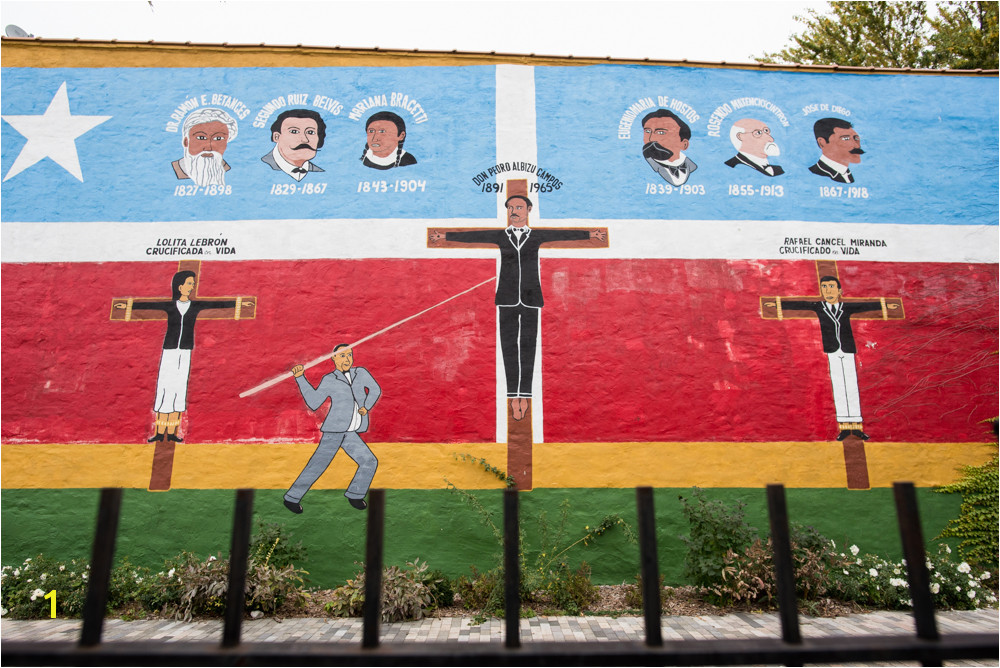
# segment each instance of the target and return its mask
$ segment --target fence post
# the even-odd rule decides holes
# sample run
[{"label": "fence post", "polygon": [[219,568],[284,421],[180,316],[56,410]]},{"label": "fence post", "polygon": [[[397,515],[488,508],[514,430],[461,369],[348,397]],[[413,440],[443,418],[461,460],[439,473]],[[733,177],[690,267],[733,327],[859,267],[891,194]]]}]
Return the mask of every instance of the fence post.
[{"label": "fence post", "polygon": [[774,563],[783,640],[788,643],[802,643],[799,625],[794,570],[792,559],[788,516],[784,488],[782,484],[770,484],[766,487]]},{"label": "fence post", "polygon": [[917,634],[919,638],[930,640],[939,640],[939,634],[937,629],[932,598],[930,592],[929,574],[926,565],[926,556],[916,500],[915,488],[913,482],[894,482],[893,487],[904,557],[906,561],[908,579]]},{"label": "fence post", "polygon": [[87,596],[83,611],[83,622],[80,641],[81,646],[97,646],[101,640],[118,527],[123,490],[119,488],[103,488],[101,492],[95,536],[94,538]]},{"label": "fence post", "polygon": [[231,647],[240,644],[241,628],[245,603],[245,590],[247,574],[254,491],[250,489],[239,489],[236,493],[229,565],[229,580],[222,647]]},{"label": "fence post", "polygon": [[385,489],[375,489],[369,491],[365,570],[365,597],[363,609],[363,629],[362,648],[373,649],[379,646],[379,631],[381,612],[382,577],[384,545]]},{"label": "fence post", "polygon": [[506,489],[503,494],[504,510],[504,562],[505,584],[505,646],[509,649],[520,648],[520,588],[519,531],[519,491],[512,489]]},{"label": "fence post", "polygon": [[646,644],[651,647],[659,647],[663,645],[661,626],[661,604],[654,505],[653,500],[653,487],[636,487],[640,552],[640,568],[641,572],[644,619],[646,635]]}]

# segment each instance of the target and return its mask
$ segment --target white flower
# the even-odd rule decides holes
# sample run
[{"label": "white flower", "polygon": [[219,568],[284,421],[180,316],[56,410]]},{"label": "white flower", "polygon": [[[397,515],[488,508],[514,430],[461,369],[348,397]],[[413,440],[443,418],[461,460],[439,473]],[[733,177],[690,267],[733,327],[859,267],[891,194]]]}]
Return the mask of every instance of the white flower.
[{"label": "white flower", "polygon": [[32,561],[32,559],[30,558],[26,558],[24,563],[26,563],[26,564]]},{"label": "white flower", "polygon": [[987,601],[990,603],[995,603],[997,602],[997,598],[991,594],[987,597]]},{"label": "white flower", "polygon": [[979,586],[979,582],[975,580],[969,580],[968,585],[968,586],[973,588]]},{"label": "white flower", "polygon": [[169,578],[173,578],[174,576],[175,570],[176,569],[172,568],[168,571],[167,576]]},{"label": "white flower", "polygon": [[87,580],[88,579],[88,575],[87,573],[83,573],[82,572],[81,577],[83,580]]},{"label": "white flower", "polygon": [[968,590],[967,594],[970,599],[972,599],[976,598],[977,593],[973,590]]},{"label": "white flower", "polygon": [[135,580],[136,584],[140,584],[142,582],[143,578],[141,577],[137,577]]},{"label": "white flower", "polygon": [[901,574],[901,570],[899,568],[895,568],[892,572],[896,575],[900,575]]},{"label": "white flower", "polygon": [[836,549],[836,544],[834,540],[831,540],[831,545],[833,549]]},{"label": "white flower", "polygon": [[863,564],[862,563],[862,561],[860,558],[856,560],[856,564],[859,565]]},{"label": "white flower", "polygon": [[849,575],[849,571],[845,569],[844,568],[843,572],[845,575]]},{"label": "white flower", "polygon": [[61,565],[60,564],[59,569],[60,572],[65,571],[65,565]]},{"label": "white flower", "polygon": [[216,559],[216,557],[214,556],[210,556],[207,561],[210,562],[215,561]]},{"label": "white flower", "polygon": [[14,569],[13,571],[13,575],[16,577],[20,575],[20,570],[18,569]]},{"label": "white flower", "polygon": [[37,597],[46,595],[45,594],[45,592],[41,589],[35,589],[31,594],[30,600],[35,601]]},{"label": "white flower", "polygon": [[933,570],[933,565],[930,561],[926,561],[925,564],[926,568],[929,570]]},{"label": "white flower", "polygon": [[43,581],[46,579],[47,575],[48,574],[42,573],[40,577],[40,580]]},{"label": "white flower", "polygon": [[9,611],[8,609],[0,607],[0,616],[2,616],[6,615]]},{"label": "white flower", "polygon": [[971,570],[971,568],[967,562],[964,561],[959,564],[957,568],[958,572],[965,573],[969,573]]},{"label": "white flower", "polygon": [[878,572],[875,568],[870,568],[869,570],[869,574],[873,577],[878,577],[879,573]]},{"label": "white flower", "polygon": [[33,582],[33,578],[30,578],[28,579],[27,580],[28,583]]},{"label": "white flower", "polygon": [[938,594],[940,591],[940,584],[938,583],[932,583],[930,586],[930,591],[934,594]]},{"label": "white flower", "polygon": [[956,586],[955,588],[956,592],[961,592],[961,588],[960,586]]},{"label": "white flower", "polygon": [[907,586],[907,582],[905,580],[897,578],[893,578],[889,580],[891,585],[897,587],[903,587]]},{"label": "white flower", "polygon": [[859,550],[858,546],[854,545],[853,545],[849,547],[852,554],[852,555],[857,556],[860,550]]},{"label": "white flower", "polygon": [[912,599],[908,599],[905,603],[905,605],[909,607],[913,607]]},{"label": "white flower", "polygon": [[984,572],[980,577],[980,580],[986,580],[990,578],[991,576],[990,572],[986,571],[988,572]]},{"label": "white flower", "polygon": [[949,554],[953,553],[952,552],[951,548],[946,543],[945,548],[946,552]]}]

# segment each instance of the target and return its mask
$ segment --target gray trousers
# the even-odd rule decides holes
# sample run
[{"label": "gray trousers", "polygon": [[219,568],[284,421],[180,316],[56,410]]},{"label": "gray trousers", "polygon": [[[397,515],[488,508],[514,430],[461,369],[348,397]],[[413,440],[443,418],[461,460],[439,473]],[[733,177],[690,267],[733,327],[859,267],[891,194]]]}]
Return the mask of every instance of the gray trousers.
[{"label": "gray trousers", "polygon": [[322,438],[307,464],[283,498],[297,504],[329,466],[339,450],[343,449],[358,466],[357,470],[345,494],[349,499],[363,499],[367,493],[376,472],[378,463],[377,459],[357,432],[323,432]]}]

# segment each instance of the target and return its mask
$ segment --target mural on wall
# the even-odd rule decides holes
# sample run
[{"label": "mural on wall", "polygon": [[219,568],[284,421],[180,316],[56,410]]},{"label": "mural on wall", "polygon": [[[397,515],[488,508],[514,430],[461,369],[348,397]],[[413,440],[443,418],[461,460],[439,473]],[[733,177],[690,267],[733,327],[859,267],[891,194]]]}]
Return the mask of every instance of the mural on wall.
[{"label": "mural on wall", "polygon": [[[827,354],[839,432],[836,439],[841,441],[852,435],[863,440],[868,440],[869,436],[861,431],[863,422],[854,356],[858,352],[851,327],[851,316],[875,311],[882,320],[903,318],[901,300],[881,297],[878,301],[856,299],[848,301],[844,299],[841,283],[836,275],[824,274],[819,277],[820,301],[813,301],[776,297],[772,301],[762,298],[762,313],[765,318],[771,317],[781,320],[787,317],[785,311],[811,311],[817,316],[820,327],[823,352]],[[830,263],[817,263],[819,269],[831,269]],[[835,274],[836,264],[832,266]]]},{"label": "mural on wall", "polygon": [[195,344],[195,326],[201,313],[208,312],[203,318],[242,320],[254,319],[256,315],[256,303],[254,297],[218,298],[198,298],[197,290],[200,270],[200,261],[182,262],[170,281],[171,297],[168,301],[158,298],[117,298],[112,300],[111,321],[133,321],[166,320],[167,326],[163,341],[155,388],[153,410],[155,414],[154,434],[146,441],[157,444],[149,489],[160,490],[169,489],[174,450],[173,443],[184,442],[176,433],[186,409],[192,355]]},{"label": "mural on wall", "polygon": [[403,146],[406,135],[406,128],[404,120],[397,114],[387,111],[376,113],[369,117],[366,123],[366,141],[361,160],[366,167],[383,170],[418,164],[414,155],[404,150]]},{"label": "mural on wall", "polygon": [[499,333],[506,383],[506,395],[514,421],[523,419],[530,409],[536,349],[539,327],[540,310],[544,305],[539,270],[539,251],[542,245],[555,242],[590,241],[606,242],[607,230],[549,229],[531,228],[528,222],[533,203],[525,194],[512,194],[504,202],[507,213],[507,228],[499,230],[429,231],[428,241],[440,247],[442,242],[461,244],[485,244],[496,246],[500,251],[500,266],[494,303],[498,310]]},{"label": "mural on wall", "polygon": [[730,127],[730,140],[738,153],[724,163],[728,166],[734,168],[738,165],[744,165],[770,178],[781,175],[785,172],[781,166],[771,162],[771,158],[780,155],[780,149],[772,137],[770,128],[762,121],[751,118],[738,120]]},{"label": "mural on wall", "polygon": [[683,152],[689,148],[691,136],[691,128],[681,118],[671,111],[664,109],[659,109],[646,115],[642,120],[643,140],[642,155],[653,170],[672,186],[680,186],[686,183],[698,166]]},{"label": "mural on wall", "polygon": [[822,154],[816,163],[808,169],[815,175],[823,176],[840,183],[854,183],[855,179],[849,167],[852,164],[861,163],[861,157],[865,152],[860,146],[860,138],[850,122],[836,118],[821,118],[814,123],[814,135]]},{"label": "mural on wall", "polygon": [[312,162],[324,144],[326,135],[326,125],[319,113],[308,109],[292,109],[280,113],[271,126],[271,140],[276,144],[270,152],[261,157],[261,161],[276,171],[282,171],[296,181],[301,181],[309,172],[321,172],[326,171]]},{"label": "mural on wall", "polygon": [[225,175],[231,168],[223,157],[229,142],[234,141],[238,133],[238,125],[235,119],[223,109],[207,107],[193,112],[185,118],[182,128],[182,141],[183,157],[170,163],[178,180],[192,179],[197,186],[225,185]]},{"label": "mural on wall", "polygon": [[[887,421],[876,407],[899,389],[879,366],[879,346],[899,348],[913,322],[862,330],[861,319],[903,320],[903,304],[936,304],[952,290],[995,293],[996,175],[995,79],[893,76],[894,93],[874,77],[656,66],[490,66],[223,68],[228,91],[190,91],[191,71],[172,68],[4,68],[3,148],[4,288],[63,311],[70,306],[52,285],[100,265],[112,293],[157,294],[177,259],[209,259],[223,295],[254,285],[254,297],[197,297],[200,276],[177,273],[176,296],[113,299],[111,320],[167,319],[168,334],[189,331],[191,346],[163,344],[163,364],[156,402],[152,490],[208,474],[172,464],[175,442],[184,458],[195,443],[275,445],[246,456],[281,460],[262,488],[285,489],[284,504],[297,513],[306,490],[334,486],[350,464],[334,457],[342,448],[355,463],[346,497],[360,508],[380,457],[403,458],[393,444],[503,445],[521,489],[565,483],[559,446],[581,443],[599,453],[680,443],[693,458],[706,443],[843,444],[848,487],[868,488],[864,441],[959,443],[973,428],[957,421],[928,437],[915,408]],[[55,392],[32,379],[17,345],[5,350],[4,437],[8,443],[73,444],[76,432],[100,442],[121,440],[111,428],[74,417],[76,431],[61,432],[34,416]],[[195,319],[255,320],[239,330],[240,342],[254,352],[252,380],[232,355],[201,373],[191,358]],[[315,388],[300,366],[270,394],[235,394],[258,377],[272,376],[333,331],[352,341]],[[945,174],[934,189],[924,187],[927,160],[894,139],[918,131],[945,134],[963,174]],[[38,320],[4,299],[4,337],[44,347],[53,361],[72,343],[56,335],[37,336]],[[125,191],[118,166],[101,159],[103,148],[120,133],[148,139],[148,170],[138,169]],[[73,318],[133,365],[145,360],[138,333],[115,331],[74,310]],[[812,345],[780,343],[806,334],[768,321],[816,317],[828,363],[817,377]],[[796,416],[762,434],[740,415],[749,400]],[[199,344],[218,346],[205,362],[221,358],[236,334],[199,326]],[[131,421],[149,406],[102,388],[115,412]],[[813,284],[818,295],[759,298],[779,285]],[[386,397],[370,374],[344,358],[360,351],[377,371]],[[362,334],[385,330],[385,321],[407,325],[359,349]],[[66,365],[66,385],[86,386],[87,367]],[[472,297],[449,301],[494,281],[494,303]],[[802,475],[809,484],[833,485],[828,468]],[[331,407],[320,425],[300,404],[319,411],[329,398]],[[860,116],[871,150],[865,153],[853,125]],[[407,485],[383,466],[378,484]],[[865,154],[864,187],[849,170]],[[302,342],[303,349],[274,351],[273,341]],[[186,401],[187,375],[194,376],[199,399]],[[369,430],[367,413],[378,399],[379,419]],[[575,127],[576,144],[567,151],[565,127]],[[876,294],[898,284],[885,299],[842,296]],[[575,401],[582,386],[601,399]],[[409,319],[446,303],[431,319]],[[136,101],[134,89],[161,91]],[[178,375],[170,382],[168,348]],[[300,446],[313,454],[303,469]],[[815,259],[828,268],[812,276]],[[938,100],[915,108],[912,99]]]},{"label": "mural on wall", "polygon": [[381,396],[381,388],[366,368],[353,366],[353,349],[346,343],[335,346],[332,358],[335,371],[325,375],[315,388],[305,377],[303,364],[292,366],[292,374],[306,404],[312,411],[318,411],[329,399],[330,408],[321,428],[322,436],[314,454],[284,496],[284,504],[292,513],[302,514],[301,500],[330,465],[338,452],[342,450],[356,463],[357,469],[344,495],[352,507],[363,511],[368,505],[364,500],[377,470],[378,461],[360,435],[368,430],[370,411]]}]

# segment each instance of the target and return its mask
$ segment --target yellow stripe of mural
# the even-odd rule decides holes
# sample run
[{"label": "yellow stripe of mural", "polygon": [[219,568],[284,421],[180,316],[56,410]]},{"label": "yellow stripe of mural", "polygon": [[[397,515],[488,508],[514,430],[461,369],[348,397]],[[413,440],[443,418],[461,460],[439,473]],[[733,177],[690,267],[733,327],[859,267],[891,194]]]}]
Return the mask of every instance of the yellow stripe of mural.
[{"label": "yellow stripe of mural", "polygon": [[[842,444],[821,442],[717,443],[544,443],[534,447],[534,488],[632,487],[645,484],[657,487],[758,487],[778,481],[791,488],[843,488],[847,486]],[[153,454],[153,445],[37,444],[4,444],[0,449],[3,489],[119,487],[145,489],[149,483]],[[286,489],[315,450],[314,444],[186,444],[177,444],[173,467],[172,489]],[[393,489],[443,489],[447,479],[460,488],[499,488],[502,484],[479,465],[458,460],[457,455],[466,454],[503,469],[506,461],[505,444],[448,444],[372,443],[371,448],[380,461],[375,486]],[[922,486],[944,485],[956,479],[958,466],[984,463],[996,450],[992,445],[979,443],[870,443],[865,446],[871,487],[889,487],[894,481],[907,480]],[[355,465],[342,453],[313,488],[346,489]]]},{"label": "yellow stripe of mural", "polygon": [[996,70],[978,71],[921,70],[905,68],[883,68],[876,70],[864,67],[814,65],[783,66],[778,64],[661,60],[500,53],[348,48],[304,45],[196,44],[187,43],[44,39],[6,39],[3,44],[3,63],[5,67],[92,67],[292,67],[443,66],[517,64],[535,66],[585,66],[599,64],[628,64],[650,66],[677,66],[712,69],[724,69],[871,74],[904,73],[911,75],[957,76],[996,76]]}]

